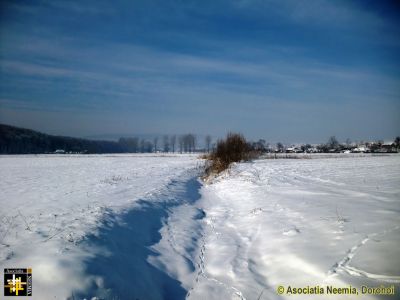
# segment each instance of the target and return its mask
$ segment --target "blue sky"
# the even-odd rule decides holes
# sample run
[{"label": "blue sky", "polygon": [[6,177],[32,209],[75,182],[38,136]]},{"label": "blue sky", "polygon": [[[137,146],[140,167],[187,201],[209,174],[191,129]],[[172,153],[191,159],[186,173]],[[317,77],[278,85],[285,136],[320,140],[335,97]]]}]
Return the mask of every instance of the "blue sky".
[{"label": "blue sky", "polygon": [[272,142],[322,142],[334,134],[340,139],[390,139],[400,134],[400,25],[400,8],[396,1],[273,1],[267,0],[173,1],[73,1],[1,1],[0,22],[0,122],[40,130],[48,133],[78,136],[121,134],[183,133],[188,132],[221,136],[228,131],[240,131],[251,139],[262,138]]}]

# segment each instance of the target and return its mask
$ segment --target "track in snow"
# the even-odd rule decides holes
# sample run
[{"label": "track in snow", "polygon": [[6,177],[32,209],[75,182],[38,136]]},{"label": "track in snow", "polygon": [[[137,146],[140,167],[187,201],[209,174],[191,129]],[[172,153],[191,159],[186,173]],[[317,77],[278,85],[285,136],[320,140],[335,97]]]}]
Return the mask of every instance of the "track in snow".
[{"label": "track in snow", "polygon": [[[162,239],[161,232],[162,228],[167,227],[166,221],[172,210],[182,205],[190,205],[200,198],[199,190],[201,185],[196,176],[192,176],[188,181],[187,178],[173,180],[166,189],[148,199],[138,200],[140,208],[132,210],[121,216],[115,216],[105,222],[97,235],[89,236],[84,246],[89,251],[98,251],[97,255],[86,262],[86,272],[91,281],[90,288],[83,293],[75,292],[70,298],[90,298],[94,296],[101,299],[184,299],[187,293],[179,281],[167,275],[165,271],[148,262],[149,257],[156,257],[160,254],[150,248]],[[184,257],[185,254],[180,254],[173,249],[176,255]],[[192,264],[189,258],[187,264]],[[191,266],[192,272],[195,266]]]}]

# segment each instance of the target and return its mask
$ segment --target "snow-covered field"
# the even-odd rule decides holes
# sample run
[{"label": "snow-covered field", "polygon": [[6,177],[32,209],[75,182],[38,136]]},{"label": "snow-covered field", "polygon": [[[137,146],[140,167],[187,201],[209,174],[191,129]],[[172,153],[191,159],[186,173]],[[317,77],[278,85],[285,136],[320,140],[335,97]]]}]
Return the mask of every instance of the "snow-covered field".
[{"label": "snow-covered field", "polygon": [[355,295],[307,296],[276,294],[277,286],[297,288],[321,286],[326,287],[395,286],[397,295],[384,297],[359,294],[358,299],[398,299],[400,278],[400,155],[335,158],[260,160],[236,165],[210,183],[203,183],[197,179],[196,167],[201,162],[194,156],[103,155],[95,156],[0,156],[0,267],[33,267],[33,299],[81,299],[95,297],[109,299],[260,299],[353,299]]},{"label": "snow-covered field", "polygon": [[[213,299],[245,298],[250,299],[319,299],[327,296],[277,295],[277,286],[283,286],[286,292],[289,286],[298,288],[330,285],[338,288],[365,285],[373,287],[394,284],[397,288],[396,296],[387,296],[383,299],[398,299],[400,295],[400,157],[396,156],[294,160],[260,160],[253,163],[240,164],[234,167],[225,178],[220,178],[203,189],[201,204],[206,214],[206,226],[202,247],[200,275],[191,293],[192,299],[206,299],[211,292]],[[332,299],[354,299],[355,295],[332,295]],[[360,294],[365,299],[374,297]]]},{"label": "snow-covered field", "polygon": [[[171,181],[181,177],[186,178],[193,176],[189,171],[197,165],[196,156],[185,155],[179,156],[125,155],[37,155],[25,156],[0,156],[0,271],[4,268],[22,268],[33,267],[33,299],[66,299],[73,291],[88,287],[91,279],[84,276],[85,266],[82,262],[96,255],[94,251],[90,253],[81,247],[85,237],[89,234],[96,234],[101,225],[114,216],[123,213],[129,209],[142,206],[137,201],[160,194]],[[153,197],[155,201],[161,197]],[[108,266],[111,270],[114,266]]]}]

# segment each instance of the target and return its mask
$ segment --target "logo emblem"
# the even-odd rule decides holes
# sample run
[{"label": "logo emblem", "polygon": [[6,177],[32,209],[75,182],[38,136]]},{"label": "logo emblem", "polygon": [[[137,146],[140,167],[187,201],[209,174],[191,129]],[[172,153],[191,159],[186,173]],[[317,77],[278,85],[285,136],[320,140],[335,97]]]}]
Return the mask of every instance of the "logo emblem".
[{"label": "logo emblem", "polygon": [[32,269],[30,268],[25,269],[21,268],[20,269],[14,268],[16,269],[12,269],[6,268],[8,269],[4,269],[4,296],[32,296]]}]

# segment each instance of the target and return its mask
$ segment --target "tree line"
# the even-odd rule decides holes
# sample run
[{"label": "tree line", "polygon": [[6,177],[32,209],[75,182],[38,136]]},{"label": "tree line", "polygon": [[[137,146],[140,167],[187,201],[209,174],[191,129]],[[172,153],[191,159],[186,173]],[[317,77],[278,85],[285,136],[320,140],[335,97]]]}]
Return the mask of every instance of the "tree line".
[{"label": "tree line", "polygon": [[[198,144],[197,136],[191,133],[180,135],[164,135],[161,137],[156,136],[150,140],[136,137],[125,138],[121,138],[117,141],[90,140],[86,139],[50,135],[28,129],[21,128],[4,124],[0,124],[0,154],[28,154],[53,153],[58,150],[68,153],[154,153],[152,152],[192,153],[200,151]],[[207,135],[206,140],[209,150],[211,146],[211,137]]]},{"label": "tree line", "polygon": [[[150,139],[135,137],[126,138],[122,137],[117,141],[90,140],[86,139],[50,135],[28,129],[20,128],[8,125],[0,124],[0,154],[28,154],[53,153],[59,149],[68,153],[155,153],[159,152],[168,153],[185,153],[204,152],[211,153],[217,146],[219,141],[214,141],[210,135],[206,135],[203,140],[199,141],[198,137],[194,134],[190,133],[179,135],[174,134],[170,135],[156,136]],[[253,142],[246,141],[250,149],[263,153],[274,152],[303,152],[305,153],[324,152],[363,151],[370,152],[397,152],[400,148],[400,137],[396,137],[392,145],[383,144],[384,141],[352,143],[348,138],[344,143],[340,143],[335,136],[331,136],[326,143],[315,145],[305,144],[288,147],[279,142],[274,145],[268,143],[263,139]]]},{"label": "tree line", "polygon": [[136,153],[157,152],[163,152],[167,153],[169,152],[192,153],[198,151],[197,147],[197,139],[196,135],[192,134],[186,134],[182,135],[164,135],[160,138],[158,135],[151,140],[138,138],[139,137],[130,137],[126,138],[122,137],[118,140],[119,145],[121,146],[124,152]]}]

